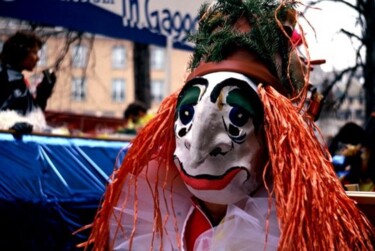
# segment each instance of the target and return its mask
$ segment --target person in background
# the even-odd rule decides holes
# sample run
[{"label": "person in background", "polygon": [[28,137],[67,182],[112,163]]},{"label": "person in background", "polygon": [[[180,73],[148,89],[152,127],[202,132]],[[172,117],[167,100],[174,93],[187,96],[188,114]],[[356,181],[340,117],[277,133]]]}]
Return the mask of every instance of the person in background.
[{"label": "person in background", "polygon": [[348,144],[353,145],[357,145],[361,143],[367,138],[365,130],[362,127],[357,124],[353,122],[348,122],[342,126],[338,132],[331,140],[329,144],[329,150],[332,156],[336,154],[337,152],[341,150],[342,146]]},{"label": "person in background", "polygon": [[363,128],[353,122],[348,122],[343,126],[332,140],[329,148],[333,158],[333,164],[336,172],[345,188],[349,188],[355,185],[357,190],[362,191],[375,191],[375,166],[374,145],[368,132]]},{"label": "person in background", "polygon": [[147,110],[146,105],[139,101],[135,101],[127,106],[125,110],[124,109],[123,118],[125,119],[126,123],[125,128],[121,128],[118,132],[120,133],[131,134],[137,134],[142,127],[152,118],[152,115],[148,113],[148,108]]},{"label": "person in background", "polygon": [[125,110],[123,116],[125,120],[133,123],[136,124],[140,123],[141,118],[146,115],[147,111],[147,109],[145,105],[143,103],[139,102],[134,102],[130,104],[129,104],[127,108]]},{"label": "person in background", "polygon": [[9,129],[13,130],[17,133],[29,133],[33,131],[42,131],[47,127],[43,111],[44,111],[47,105],[47,101],[51,95],[56,81],[56,75],[48,70],[43,71],[43,78],[36,88],[35,93],[31,93],[29,84],[22,71],[33,71],[39,60],[38,54],[43,45],[43,41],[37,35],[32,32],[24,31],[18,31],[7,39],[4,44],[0,57],[0,129],[5,130]]}]

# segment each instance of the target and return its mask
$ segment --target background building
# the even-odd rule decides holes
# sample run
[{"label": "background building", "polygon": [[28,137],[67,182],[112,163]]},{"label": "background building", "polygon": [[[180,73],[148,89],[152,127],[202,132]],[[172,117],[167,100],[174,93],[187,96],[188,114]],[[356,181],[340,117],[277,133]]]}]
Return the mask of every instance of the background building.
[{"label": "background building", "polygon": [[[135,100],[134,87],[132,42],[99,36],[95,38],[76,42],[70,45],[69,49],[61,60],[59,69],[57,73],[58,78],[54,92],[48,103],[47,109],[52,111],[65,112],[72,112],[81,114],[122,118],[123,111],[127,105]],[[166,48],[150,46],[151,107],[156,109],[165,96],[179,88],[183,82],[184,75],[190,51],[174,50],[168,59]],[[54,65],[64,51],[67,44],[64,38],[50,37],[41,52],[40,61],[34,72],[28,74],[34,87],[41,79],[41,71]],[[171,68],[168,72],[166,68],[169,64]]]}]

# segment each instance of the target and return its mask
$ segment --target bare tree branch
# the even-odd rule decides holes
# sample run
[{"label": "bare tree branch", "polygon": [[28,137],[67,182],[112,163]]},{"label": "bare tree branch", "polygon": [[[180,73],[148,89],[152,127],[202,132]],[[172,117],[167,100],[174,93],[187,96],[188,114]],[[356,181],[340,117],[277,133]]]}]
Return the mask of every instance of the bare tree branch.
[{"label": "bare tree branch", "polygon": [[363,56],[362,58],[361,51],[364,46],[365,46],[362,42],[361,46],[360,44],[356,51],[356,64],[363,69],[365,66],[365,62],[363,60]]},{"label": "bare tree branch", "polygon": [[[375,109],[375,75],[373,74],[373,70],[375,63],[375,57],[370,55],[374,55],[375,45],[373,41],[375,41],[374,24],[375,8],[375,4],[374,0],[358,0],[354,1],[350,0],[311,0],[305,11],[309,8],[316,8],[318,4],[325,2],[344,5],[353,10],[356,11],[356,27],[361,27],[361,33],[359,34],[352,30],[348,30],[347,27],[343,27],[339,32],[347,36],[351,41],[355,55],[355,65],[347,67],[347,68],[339,72],[334,72],[334,77],[330,80],[325,80],[328,84],[323,93],[325,97],[327,111],[331,110],[333,106],[328,107],[328,102],[329,100],[331,105],[336,99],[337,108],[339,108],[348,94],[348,91],[354,79],[359,77],[358,72],[364,79],[365,105],[365,113],[367,118]],[[337,82],[342,82],[344,77],[345,75],[345,89],[342,96],[338,98],[332,97],[335,95],[330,94],[332,89]]]},{"label": "bare tree branch", "polygon": [[66,34],[65,44],[64,45],[63,49],[60,53],[58,57],[56,59],[54,65],[55,70],[57,70],[61,67],[60,66],[68,52],[71,45],[73,43],[79,39],[81,35],[82,34],[77,34],[76,32],[68,31]]},{"label": "bare tree branch", "polygon": [[358,65],[354,65],[356,66],[349,67],[339,72],[334,72],[334,77],[330,82],[330,83],[322,93],[324,97],[325,98],[326,98],[334,86],[336,84],[347,74],[352,72],[356,72],[359,66]]},{"label": "bare tree branch", "polygon": [[354,33],[342,28],[341,30],[340,28],[340,32],[344,33],[346,35],[350,38],[355,38],[361,42],[362,43],[364,42],[362,37],[359,36],[355,34]]},{"label": "bare tree branch", "polygon": [[349,89],[351,85],[352,81],[354,78],[356,71],[356,69],[359,67],[354,67],[350,72],[349,70],[349,75],[345,85],[345,91],[344,91],[342,96],[340,98],[338,103],[338,107],[340,107],[343,103],[345,99],[349,92]]}]

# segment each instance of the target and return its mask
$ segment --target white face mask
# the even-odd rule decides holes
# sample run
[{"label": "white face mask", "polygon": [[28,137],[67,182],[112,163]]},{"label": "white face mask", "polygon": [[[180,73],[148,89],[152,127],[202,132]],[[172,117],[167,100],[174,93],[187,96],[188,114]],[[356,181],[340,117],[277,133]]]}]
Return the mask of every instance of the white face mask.
[{"label": "white face mask", "polygon": [[251,80],[242,74],[231,72],[218,72],[209,74],[190,80],[181,91],[177,105],[175,126],[176,148],[174,155],[176,165],[179,169],[181,177],[193,195],[204,201],[220,204],[229,204],[239,201],[253,191],[257,186],[255,170],[259,155],[262,149],[256,132],[263,120],[263,109],[256,91],[256,86]]}]

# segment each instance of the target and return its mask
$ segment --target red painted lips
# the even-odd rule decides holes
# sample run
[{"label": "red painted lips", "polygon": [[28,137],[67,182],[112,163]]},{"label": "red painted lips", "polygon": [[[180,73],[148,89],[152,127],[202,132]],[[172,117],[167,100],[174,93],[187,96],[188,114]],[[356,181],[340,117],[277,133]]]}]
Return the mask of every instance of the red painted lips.
[{"label": "red painted lips", "polygon": [[238,167],[234,167],[230,169],[224,174],[219,176],[206,175],[202,175],[192,176],[187,175],[183,168],[180,168],[180,174],[183,181],[188,185],[194,189],[201,190],[221,190],[226,187],[241,170],[246,172],[248,171],[244,168]]}]

